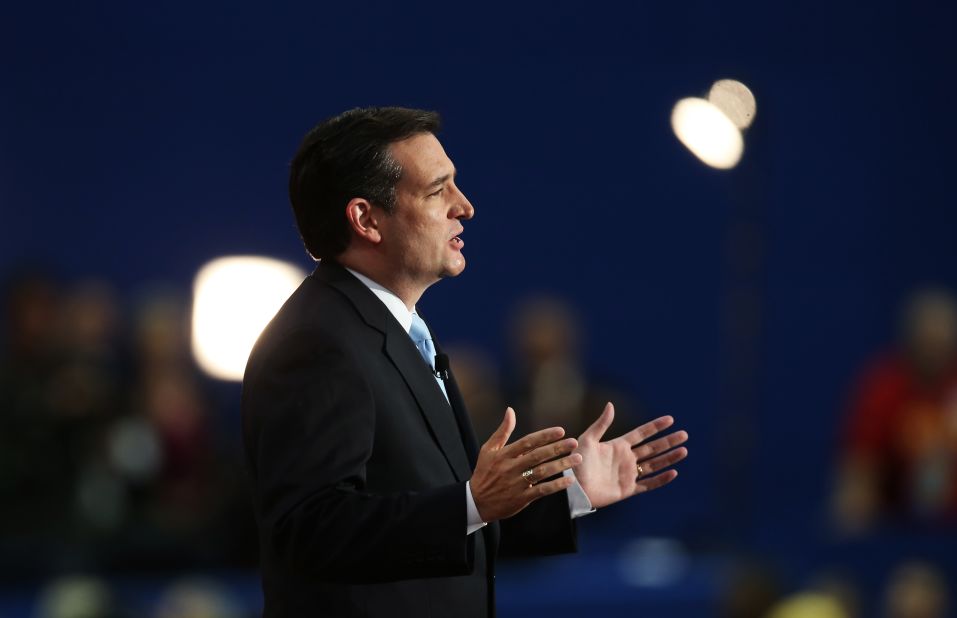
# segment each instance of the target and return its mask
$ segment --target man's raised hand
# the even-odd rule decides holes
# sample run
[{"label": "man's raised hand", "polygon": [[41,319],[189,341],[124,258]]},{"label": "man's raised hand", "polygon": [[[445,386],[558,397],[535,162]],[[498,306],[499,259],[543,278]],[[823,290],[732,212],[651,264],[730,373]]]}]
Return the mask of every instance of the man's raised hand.
[{"label": "man's raised hand", "polygon": [[671,416],[664,416],[644,424],[615,439],[602,442],[602,438],[614,419],[614,406],[609,402],[600,416],[579,438],[579,444],[575,452],[582,456],[582,463],[575,468],[575,475],[593,506],[598,508],[612,504],[636,494],[652,490],[669,483],[677,477],[677,471],[668,468],[686,457],[689,451],[685,447],[675,448],[687,441],[689,435],[684,431],[678,431],[648,442],[652,437],[671,426],[675,422]]},{"label": "man's raised hand", "polygon": [[571,452],[579,445],[575,438],[562,439],[565,430],[560,427],[547,428],[527,435],[511,444],[506,444],[516,425],[515,412],[509,407],[500,426],[481,448],[470,485],[474,502],[483,521],[488,522],[506,518],[516,514],[536,499],[567,489],[573,482],[572,478],[564,476],[551,480],[547,479],[581,463],[583,456]]}]

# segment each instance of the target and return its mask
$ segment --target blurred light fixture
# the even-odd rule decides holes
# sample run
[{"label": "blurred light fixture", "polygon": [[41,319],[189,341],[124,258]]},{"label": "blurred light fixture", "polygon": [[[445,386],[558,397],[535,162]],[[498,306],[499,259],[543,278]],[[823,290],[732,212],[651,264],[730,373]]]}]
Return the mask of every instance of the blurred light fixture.
[{"label": "blurred light fixture", "polygon": [[772,618],[846,618],[848,614],[844,610],[836,598],[825,594],[809,593],[800,593],[786,598],[773,607],[768,616]]},{"label": "blurred light fixture", "polygon": [[744,147],[742,131],[752,123],[756,113],[756,102],[753,94],[742,82],[723,78],[713,84],[706,99],[698,98],[686,98],[679,101],[673,109],[671,119],[672,127],[677,137],[696,157],[709,166],[720,169],[731,169],[740,161]]},{"label": "blurred light fixture", "polygon": [[676,540],[668,538],[647,537],[634,539],[621,544],[619,558],[619,572],[623,580],[632,586],[645,587],[663,587],[674,586],[686,576],[690,567],[690,560],[682,544]]},{"label": "blurred light fixture", "polygon": [[671,120],[673,130],[680,141],[705,164],[718,169],[730,169],[738,163],[743,152],[743,139],[740,131],[730,119],[717,107],[708,101],[698,98],[685,98],[678,102],[673,109]]},{"label": "blurred light fixture", "polygon": [[192,349],[199,366],[213,377],[226,380],[241,381],[249,354],[258,336],[283,303],[302,281],[306,273],[292,264],[271,258],[251,256],[231,256],[213,260],[202,267],[195,278],[192,324]]},{"label": "blurred light fixture", "polygon": [[756,113],[756,101],[752,92],[740,81],[728,79],[722,79],[713,84],[708,95],[708,101],[717,107],[740,129],[744,130],[752,124]]}]

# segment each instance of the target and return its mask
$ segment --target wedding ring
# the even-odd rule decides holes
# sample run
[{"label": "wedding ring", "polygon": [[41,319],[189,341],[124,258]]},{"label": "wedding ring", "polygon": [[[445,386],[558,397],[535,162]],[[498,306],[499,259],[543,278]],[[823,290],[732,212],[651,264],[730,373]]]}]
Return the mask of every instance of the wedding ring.
[{"label": "wedding ring", "polygon": [[521,475],[523,480],[527,481],[530,485],[532,484],[533,480],[532,478],[533,474],[533,469],[526,469]]},{"label": "wedding ring", "polygon": [[644,475],[644,471],[640,463],[637,463],[636,466],[637,470],[637,474],[639,479]]}]

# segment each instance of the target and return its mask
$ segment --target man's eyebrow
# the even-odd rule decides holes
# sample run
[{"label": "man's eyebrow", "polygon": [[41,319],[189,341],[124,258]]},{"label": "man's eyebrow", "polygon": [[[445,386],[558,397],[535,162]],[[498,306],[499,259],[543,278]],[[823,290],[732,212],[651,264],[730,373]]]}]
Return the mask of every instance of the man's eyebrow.
[{"label": "man's eyebrow", "polygon": [[438,187],[445,184],[449,179],[455,176],[456,172],[451,173],[442,175],[431,182],[427,187],[427,189]]}]

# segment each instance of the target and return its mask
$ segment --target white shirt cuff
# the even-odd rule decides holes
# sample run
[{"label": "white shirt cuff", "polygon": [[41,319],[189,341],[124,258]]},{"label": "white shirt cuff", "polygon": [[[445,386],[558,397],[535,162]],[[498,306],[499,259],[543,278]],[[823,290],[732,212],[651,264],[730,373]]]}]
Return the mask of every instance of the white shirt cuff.
[{"label": "white shirt cuff", "polygon": [[[566,490],[569,504],[570,518],[575,519],[593,513],[595,510],[580,484],[571,469],[567,469],[562,473],[566,476],[572,476],[574,483]],[[466,485],[466,497],[467,521],[466,534],[470,535],[488,524],[480,518],[470,487],[470,480]]]},{"label": "white shirt cuff", "polygon": [[470,480],[466,485],[467,529],[465,534],[470,535],[488,524],[482,520],[478,511],[473,498],[470,486]]},{"label": "white shirt cuff", "polygon": [[570,476],[574,479],[574,483],[566,490],[569,504],[570,518],[575,519],[592,513],[596,510],[592,505],[580,484],[577,480],[572,469],[567,469],[563,471],[563,475]]}]

